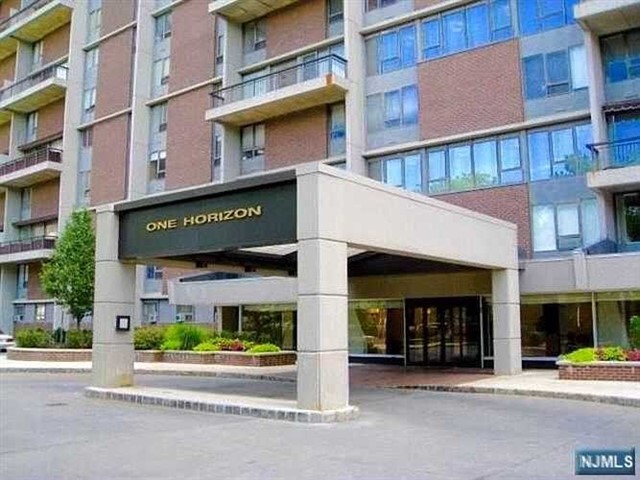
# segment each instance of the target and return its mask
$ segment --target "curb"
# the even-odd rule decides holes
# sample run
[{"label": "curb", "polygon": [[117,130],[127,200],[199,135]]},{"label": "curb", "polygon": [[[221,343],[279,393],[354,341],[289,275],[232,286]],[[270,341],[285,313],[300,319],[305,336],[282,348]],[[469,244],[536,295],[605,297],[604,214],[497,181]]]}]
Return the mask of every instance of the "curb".
[{"label": "curb", "polygon": [[[256,375],[245,373],[219,372],[197,371],[151,370],[134,370],[134,375],[157,375],[180,376],[207,377],[213,377],[231,379],[240,379],[268,381],[287,383],[295,383],[297,379],[273,375]],[[34,367],[32,368],[16,368],[0,369],[0,375],[4,373],[41,373],[64,374],[91,374],[91,368],[56,368]]]},{"label": "curb", "polygon": [[462,393],[489,394],[520,396],[584,401],[630,407],[640,408],[640,398],[634,398],[598,395],[583,393],[562,392],[537,390],[517,389],[512,389],[500,387],[464,386],[442,385],[420,385],[414,386],[409,385],[405,386],[394,386],[393,389],[418,390],[439,392]]}]

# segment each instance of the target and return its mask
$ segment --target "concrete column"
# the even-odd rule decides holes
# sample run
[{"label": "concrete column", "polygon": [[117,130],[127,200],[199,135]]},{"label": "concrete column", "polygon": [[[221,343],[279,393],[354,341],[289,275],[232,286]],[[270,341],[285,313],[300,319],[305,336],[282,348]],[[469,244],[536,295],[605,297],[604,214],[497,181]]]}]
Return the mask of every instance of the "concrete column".
[{"label": "concrete column", "polygon": [[588,73],[590,109],[594,143],[603,142],[607,140],[606,124],[602,108],[605,101],[604,80],[600,44],[598,35],[591,31],[587,30],[584,33],[585,53],[586,51]]},{"label": "concrete column", "polygon": [[493,320],[494,374],[499,375],[513,375],[521,373],[522,369],[520,324],[520,302],[518,270],[514,269],[492,270],[492,298]]},{"label": "concrete column", "polygon": [[17,266],[14,264],[5,264],[0,267],[0,330],[7,334],[13,334],[13,300],[15,300],[17,283]]},{"label": "concrete column", "polygon": [[349,403],[348,358],[348,297],[347,274],[347,243],[316,238],[298,241],[298,328],[297,393],[298,409],[322,411],[344,409]]},{"label": "concrete column", "polygon": [[111,204],[98,208],[96,218],[96,235],[97,241],[96,252],[95,291],[93,319],[93,372],[92,385],[100,387],[119,387],[133,384],[134,351],[133,342],[133,328],[129,331],[117,331],[115,327],[116,315],[130,315],[133,324],[135,306],[135,265],[124,264],[118,261],[118,242],[119,232],[118,217]]},{"label": "concrete column", "polygon": [[360,33],[364,25],[364,10],[361,2],[353,1],[344,1],[344,31],[345,54],[348,63],[347,67],[349,87],[345,101],[346,123],[346,158],[348,171],[367,176],[366,163],[363,157],[366,136],[365,127],[365,94],[364,90],[366,71],[366,56],[364,39]]},{"label": "concrete column", "polygon": [[[223,53],[224,59],[222,74],[222,86],[227,87],[241,82],[242,78],[238,71],[242,67],[243,59],[243,54],[242,25],[236,23],[230,22],[225,19],[220,23],[224,23],[225,35],[225,41]],[[241,132],[240,128],[227,125],[223,125],[222,136],[221,181],[225,182],[232,181],[240,175],[241,150]]]}]

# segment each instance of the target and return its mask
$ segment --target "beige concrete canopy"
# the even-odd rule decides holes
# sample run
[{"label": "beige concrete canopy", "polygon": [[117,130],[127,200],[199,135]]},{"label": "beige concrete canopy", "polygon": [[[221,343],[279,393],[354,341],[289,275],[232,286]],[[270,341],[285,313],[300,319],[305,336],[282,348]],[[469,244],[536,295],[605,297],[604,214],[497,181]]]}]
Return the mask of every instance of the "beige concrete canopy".
[{"label": "beige concrete canopy", "polygon": [[[514,374],[521,370],[517,238],[516,226],[508,223],[430,198],[393,187],[319,163],[298,166],[295,177],[296,205],[295,215],[297,244],[288,244],[245,247],[236,249],[234,263],[245,254],[247,259],[266,256],[295,259],[296,277],[215,281],[216,291],[211,297],[223,304],[227,298],[240,299],[251,296],[263,303],[298,299],[298,405],[301,409],[319,411],[338,411],[349,408],[348,361],[348,275],[350,262],[358,264],[367,271],[375,261],[378,269],[409,259],[427,269],[450,263],[460,268],[489,269],[492,273],[492,289],[494,370],[500,374]],[[133,382],[133,349],[131,332],[116,332],[113,326],[115,315],[133,315],[135,301],[133,283],[135,278],[133,264],[122,262],[118,255],[118,212],[127,211],[127,205],[98,210],[97,232],[96,297],[94,313],[94,383],[100,386],[116,386]],[[191,295],[202,296],[209,294],[207,281],[199,286],[192,285]],[[172,285],[173,295],[186,295],[184,286]],[[189,196],[188,191],[166,197],[184,199]],[[159,196],[149,201],[158,205],[166,204]],[[220,254],[216,259],[222,264],[227,257]]]}]

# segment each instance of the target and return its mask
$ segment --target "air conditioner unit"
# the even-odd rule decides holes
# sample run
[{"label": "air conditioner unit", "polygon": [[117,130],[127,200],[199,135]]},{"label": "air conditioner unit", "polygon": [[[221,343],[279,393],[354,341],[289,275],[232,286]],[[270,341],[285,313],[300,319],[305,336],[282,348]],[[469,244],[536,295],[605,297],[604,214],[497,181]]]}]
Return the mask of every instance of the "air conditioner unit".
[{"label": "air conditioner unit", "polygon": [[158,315],[156,314],[152,314],[148,316],[148,319],[149,323],[154,324],[158,322]]},{"label": "air conditioner unit", "polygon": [[176,314],[176,322],[181,323],[188,323],[193,321],[193,314],[191,313],[180,313]]},{"label": "air conditioner unit", "polygon": [[20,314],[18,315],[14,315],[13,319],[15,323],[16,322],[22,322],[24,319],[24,315]]}]

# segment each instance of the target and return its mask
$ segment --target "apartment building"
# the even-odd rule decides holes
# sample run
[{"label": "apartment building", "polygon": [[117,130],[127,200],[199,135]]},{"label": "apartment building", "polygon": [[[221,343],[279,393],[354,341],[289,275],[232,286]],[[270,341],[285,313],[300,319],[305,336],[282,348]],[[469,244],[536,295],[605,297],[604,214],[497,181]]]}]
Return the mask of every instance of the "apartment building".
[{"label": "apartment building", "polygon": [[[547,362],[578,346],[626,344],[628,318],[640,313],[640,1],[636,0],[296,0],[167,0],[1,1],[0,6],[0,125],[2,224],[0,295],[3,329],[34,323],[58,325],[64,315],[39,288],[40,263],[51,254],[58,229],[74,208],[153,198],[199,185],[232,183],[318,161],[410,191],[516,224],[518,231],[521,348],[524,362]],[[349,307],[349,355],[358,359],[414,364],[487,366],[493,361],[492,278],[488,271],[397,262],[357,250],[350,252]],[[229,299],[215,304],[189,291],[249,277],[258,283],[264,270],[248,264],[232,270],[201,262],[162,261],[137,268],[135,321],[143,323],[195,322],[254,333],[286,348],[297,348],[297,303]],[[295,256],[296,246],[280,245],[260,253],[271,258]],[[170,297],[169,281],[180,286],[182,301]],[[425,236],[439,236],[429,225],[419,225]]]}]

